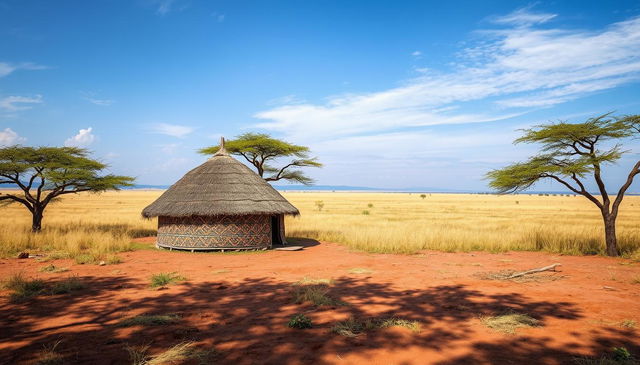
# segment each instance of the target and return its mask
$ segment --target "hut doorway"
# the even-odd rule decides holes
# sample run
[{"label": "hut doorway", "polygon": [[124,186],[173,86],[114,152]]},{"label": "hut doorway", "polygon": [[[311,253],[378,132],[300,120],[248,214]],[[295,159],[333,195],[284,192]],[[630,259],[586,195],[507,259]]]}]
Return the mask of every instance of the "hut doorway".
[{"label": "hut doorway", "polygon": [[282,242],[280,231],[281,233],[281,221],[278,216],[271,216],[271,228],[272,240],[272,244],[276,244],[283,245],[283,240]]}]

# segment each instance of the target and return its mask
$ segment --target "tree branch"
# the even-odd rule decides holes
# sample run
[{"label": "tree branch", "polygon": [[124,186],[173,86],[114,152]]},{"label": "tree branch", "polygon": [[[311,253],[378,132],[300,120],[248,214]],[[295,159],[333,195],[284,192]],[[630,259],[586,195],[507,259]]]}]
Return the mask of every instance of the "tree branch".
[{"label": "tree branch", "polygon": [[624,197],[624,195],[633,182],[636,175],[640,174],[640,160],[634,166],[629,174],[625,183],[621,186],[615,199],[612,206],[611,213],[616,218],[618,211],[618,209]]},{"label": "tree branch", "polygon": [[[602,203],[596,198],[581,187],[582,190],[579,190],[574,187],[570,184],[557,176],[549,174],[542,174],[541,177],[548,177],[553,179],[559,182],[575,193],[582,195],[586,197],[596,205],[600,208],[602,209]],[[583,184],[578,184],[581,185]]]}]

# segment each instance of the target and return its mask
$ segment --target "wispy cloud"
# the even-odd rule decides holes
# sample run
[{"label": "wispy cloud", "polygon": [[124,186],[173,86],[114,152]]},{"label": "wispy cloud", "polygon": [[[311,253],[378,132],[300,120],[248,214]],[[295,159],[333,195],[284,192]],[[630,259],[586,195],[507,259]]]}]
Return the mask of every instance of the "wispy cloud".
[{"label": "wispy cloud", "polygon": [[7,128],[3,130],[5,131],[0,131],[0,147],[12,146],[13,145],[20,144],[26,142],[26,138],[19,136],[16,132],[9,128]]},{"label": "wispy cloud", "polygon": [[87,101],[95,105],[102,106],[109,106],[116,102],[115,101],[111,99],[99,98],[97,97],[96,93],[92,92],[82,92],[82,98]]},{"label": "wispy cloud", "polygon": [[169,124],[165,123],[157,123],[149,126],[149,131],[152,133],[161,134],[175,137],[182,138],[193,132],[194,128],[189,126]]},{"label": "wispy cloud", "polygon": [[411,55],[415,57],[419,57],[423,54],[422,53],[421,51],[417,51],[417,50],[411,53]]},{"label": "wispy cloud", "polygon": [[530,26],[535,24],[539,24],[547,22],[557,17],[557,14],[538,12],[533,12],[532,10],[533,6],[526,6],[528,7],[521,8],[509,14],[501,16],[493,17],[491,19],[494,23],[501,24],[521,26]]},{"label": "wispy cloud", "polygon": [[528,9],[521,9],[509,15],[497,18],[500,23],[513,25],[507,29],[479,31],[477,44],[459,52],[454,69],[449,72],[426,70],[416,77],[405,82],[400,86],[377,92],[331,96],[325,104],[310,103],[279,105],[255,114],[256,118],[263,120],[257,126],[305,140],[319,141],[327,138],[363,134],[379,133],[407,128],[446,124],[473,123],[499,120],[526,113],[535,108],[562,103],[599,91],[611,89],[640,79],[640,16],[612,24],[600,30],[594,31],[559,29],[537,29],[533,25],[553,18],[552,14],[531,13]]},{"label": "wispy cloud", "polygon": [[95,136],[92,132],[92,128],[90,127],[86,129],[80,129],[76,135],[69,138],[63,144],[68,147],[87,147],[92,144],[95,140]]},{"label": "wispy cloud", "polygon": [[15,64],[3,62],[0,62],[0,77],[4,77],[18,70],[42,70],[50,68],[47,66],[35,64],[36,63],[27,62]]},{"label": "wispy cloud", "polygon": [[33,104],[39,104],[43,102],[41,95],[36,95],[32,97],[18,96],[8,96],[0,99],[0,109],[3,109],[12,112],[23,110],[26,110],[32,108]]}]

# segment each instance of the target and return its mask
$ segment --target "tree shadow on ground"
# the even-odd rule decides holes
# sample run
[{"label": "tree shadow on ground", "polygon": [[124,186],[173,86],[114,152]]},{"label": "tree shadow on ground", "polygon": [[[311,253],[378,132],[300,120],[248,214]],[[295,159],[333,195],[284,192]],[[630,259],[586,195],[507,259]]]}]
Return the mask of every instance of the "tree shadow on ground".
[{"label": "tree shadow on ground", "polygon": [[[0,336],[0,363],[17,363],[33,361],[43,346],[62,340],[58,348],[68,363],[115,364],[130,364],[125,345],[151,345],[151,352],[159,352],[182,341],[194,341],[201,348],[215,348],[222,351],[217,363],[240,364],[327,364],[338,362],[340,356],[356,354],[366,358],[375,350],[401,351],[413,346],[443,352],[463,346],[466,352],[441,364],[498,363],[536,364],[548,362],[569,362],[576,354],[577,347],[555,348],[551,338],[529,338],[522,336],[505,336],[499,341],[487,342],[473,326],[478,316],[509,312],[526,313],[544,323],[552,318],[567,321],[567,325],[582,318],[581,310],[569,302],[538,301],[520,294],[487,294],[464,285],[446,285],[427,287],[423,290],[400,290],[391,285],[346,277],[335,280],[328,294],[350,305],[333,307],[293,304],[291,295],[292,283],[266,278],[256,278],[233,281],[189,282],[163,290],[151,290],[147,283],[122,277],[80,277],[89,288],[76,294],[37,297],[26,303],[12,304],[2,299],[0,306],[2,332]],[[422,322],[422,333],[416,334],[407,331],[383,330],[369,332],[349,339],[330,332],[331,325],[350,316],[359,318],[378,317],[398,317]],[[595,334],[587,346],[595,353],[610,349],[612,345],[633,348],[631,331],[612,331]],[[176,314],[181,317],[177,323],[163,326],[121,328],[115,325],[124,318],[139,314]],[[299,330],[286,327],[289,319],[296,313],[304,313],[313,320],[314,329]],[[421,363],[431,363],[430,359],[414,359]]]}]

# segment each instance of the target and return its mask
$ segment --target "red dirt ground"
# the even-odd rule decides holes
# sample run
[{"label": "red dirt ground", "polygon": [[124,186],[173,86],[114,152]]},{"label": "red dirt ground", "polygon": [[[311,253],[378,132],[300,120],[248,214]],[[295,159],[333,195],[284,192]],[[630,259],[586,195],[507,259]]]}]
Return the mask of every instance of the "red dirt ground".
[{"label": "red dirt ground", "polygon": [[[21,305],[9,303],[7,290],[0,292],[0,364],[33,363],[42,347],[63,340],[56,349],[66,357],[66,363],[130,364],[125,345],[150,344],[150,353],[156,354],[184,340],[195,341],[199,348],[214,348],[221,351],[216,363],[235,364],[547,364],[571,363],[576,356],[604,354],[615,346],[623,346],[639,356],[638,329],[622,326],[624,320],[640,321],[640,263],[613,258],[560,256],[543,253],[517,252],[500,254],[427,252],[412,256],[358,253],[336,244],[305,241],[306,250],[295,252],[272,251],[240,254],[198,253],[143,250],[119,254],[124,263],[104,266],[78,265],[69,260],[57,260],[53,264],[70,268],[69,272],[54,274],[38,272],[39,268],[48,264],[29,259],[0,259],[0,277],[20,272],[52,282],[74,275],[89,284],[88,288],[73,294],[39,296]],[[404,328],[380,329],[350,339],[329,331],[333,324],[350,316],[361,318],[392,316],[421,321],[422,332],[414,333]],[[310,304],[293,304],[291,294],[292,284],[306,276],[313,278],[334,278],[329,294],[350,304],[337,307],[315,307]],[[519,329],[515,335],[502,334],[485,327],[478,318],[508,312],[525,313],[541,321],[542,327]],[[535,268],[558,262],[562,264],[557,274],[541,274],[545,280],[526,282],[482,280],[477,273]],[[142,314],[178,313],[182,318],[177,325],[123,328],[115,326],[123,317]],[[177,272],[187,278],[187,282],[159,290],[149,289],[149,276],[161,272]],[[288,320],[296,313],[304,313],[313,320],[313,329],[299,330],[286,327]],[[362,274],[349,273],[352,268],[366,268],[373,272]]]}]

